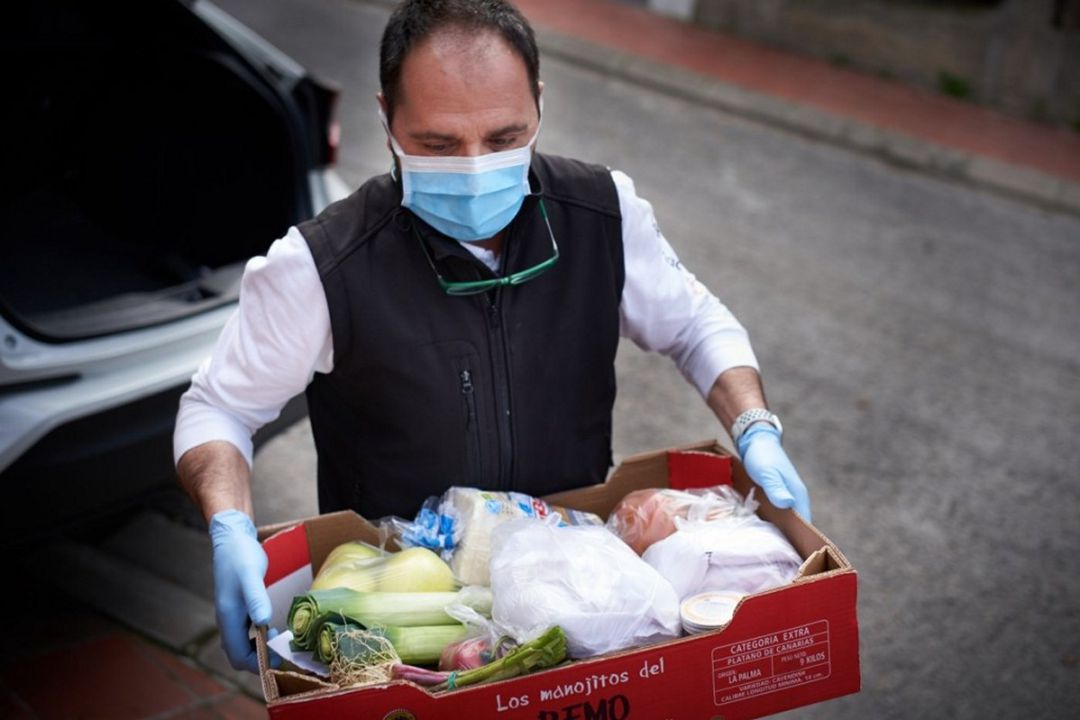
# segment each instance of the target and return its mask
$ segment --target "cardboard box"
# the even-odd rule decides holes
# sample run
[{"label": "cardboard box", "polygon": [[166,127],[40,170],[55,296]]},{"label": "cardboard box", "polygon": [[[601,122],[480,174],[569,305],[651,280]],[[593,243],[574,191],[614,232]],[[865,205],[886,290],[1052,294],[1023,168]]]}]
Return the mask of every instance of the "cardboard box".
[{"label": "cardboard box", "polygon": [[[650,719],[669,720],[754,718],[856,692],[860,689],[856,571],[833,543],[790,511],[777,510],[758,491],[759,515],[779,526],[805,560],[797,577],[790,585],[742,598],[730,623],[719,630],[572,663],[518,678],[435,694],[406,682],[342,690],[300,673],[267,669],[265,638],[258,638],[263,687],[271,719],[350,717],[395,720],[446,718],[498,718],[508,720]],[[745,495],[752,486],[738,462],[712,442],[631,457],[621,464],[604,484],[557,494],[546,499],[554,503],[607,516],[619,500],[630,491],[650,487],[706,487],[730,481]],[[266,579],[275,603],[275,627],[281,628],[292,596],[307,591],[313,573],[335,545],[354,538],[376,539],[375,528],[353,512],[341,512],[260,530],[270,562]]]}]

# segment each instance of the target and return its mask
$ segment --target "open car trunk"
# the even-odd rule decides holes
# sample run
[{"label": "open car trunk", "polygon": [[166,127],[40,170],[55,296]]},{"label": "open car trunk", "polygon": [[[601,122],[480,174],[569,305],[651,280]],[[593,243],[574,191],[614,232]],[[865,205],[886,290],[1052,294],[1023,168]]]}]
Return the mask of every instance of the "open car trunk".
[{"label": "open car trunk", "polygon": [[7,77],[2,139],[4,166],[0,212],[3,251],[0,266],[0,309],[8,321],[32,337],[49,341],[76,340],[173,320],[235,300],[245,259],[265,251],[270,242],[311,211],[306,192],[307,154],[295,114],[266,77],[234,52],[182,3],[173,0],[91,3],[50,0],[25,4],[0,32]]}]

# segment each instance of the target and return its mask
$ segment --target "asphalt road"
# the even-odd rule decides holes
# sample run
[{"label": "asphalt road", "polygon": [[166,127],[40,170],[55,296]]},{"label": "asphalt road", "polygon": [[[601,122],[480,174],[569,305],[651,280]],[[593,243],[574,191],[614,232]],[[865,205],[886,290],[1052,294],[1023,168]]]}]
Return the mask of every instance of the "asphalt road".
[{"label": "asphalt road", "polygon": [[[792,718],[1080,717],[1080,442],[1080,220],[900,169],[549,59],[542,64],[546,111],[540,144],[544,151],[575,156],[627,171],[654,206],[663,230],[685,263],[735,312],[751,332],[772,406],[786,422],[785,445],[812,491],[815,524],[841,547],[859,570],[863,692],[793,712]],[[310,69],[343,85],[341,173],[351,185],[386,169],[390,160],[376,114],[377,44],[387,13],[382,6],[347,0],[219,0],[221,5]],[[723,435],[721,428],[669,361],[626,344],[620,351],[615,446],[619,456]],[[314,451],[304,422],[265,446],[256,461],[256,519],[262,523],[314,514]]]}]

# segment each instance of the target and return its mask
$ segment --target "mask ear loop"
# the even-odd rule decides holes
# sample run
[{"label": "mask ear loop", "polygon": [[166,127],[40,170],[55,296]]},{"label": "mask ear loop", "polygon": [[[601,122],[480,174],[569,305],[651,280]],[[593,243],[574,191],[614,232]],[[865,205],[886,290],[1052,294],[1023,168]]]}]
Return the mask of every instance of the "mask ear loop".
[{"label": "mask ear loop", "polygon": [[398,180],[397,173],[400,156],[404,154],[389,128],[388,121],[384,111],[380,104],[377,108],[378,116],[390,143],[393,156],[390,171],[391,179],[396,182]]},{"label": "mask ear loop", "polygon": [[407,155],[403,150],[392,133],[389,127],[388,120],[381,106],[378,109],[378,114],[383,127],[391,144],[393,152],[399,157]]}]

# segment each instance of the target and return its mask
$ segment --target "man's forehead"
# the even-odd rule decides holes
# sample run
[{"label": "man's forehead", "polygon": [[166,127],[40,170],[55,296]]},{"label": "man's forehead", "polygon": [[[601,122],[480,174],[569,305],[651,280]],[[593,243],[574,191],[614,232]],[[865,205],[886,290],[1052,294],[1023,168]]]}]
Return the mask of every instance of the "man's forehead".
[{"label": "man's forehead", "polygon": [[490,29],[473,29],[451,26],[437,30],[415,46],[414,50],[426,45],[438,55],[449,58],[459,58],[466,62],[476,62],[492,56],[505,55],[514,55],[513,50],[502,35]]},{"label": "man's forehead", "polygon": [[440,93],[467,92],[475,93],[492,92],[532,93],[528,71],[524,61],[502,36],[491,30],[472,31],[456,28],[448,28],[436,32],[411,49],[402,64],[401,89],[403,95],[422,91],[425,97]]}]

